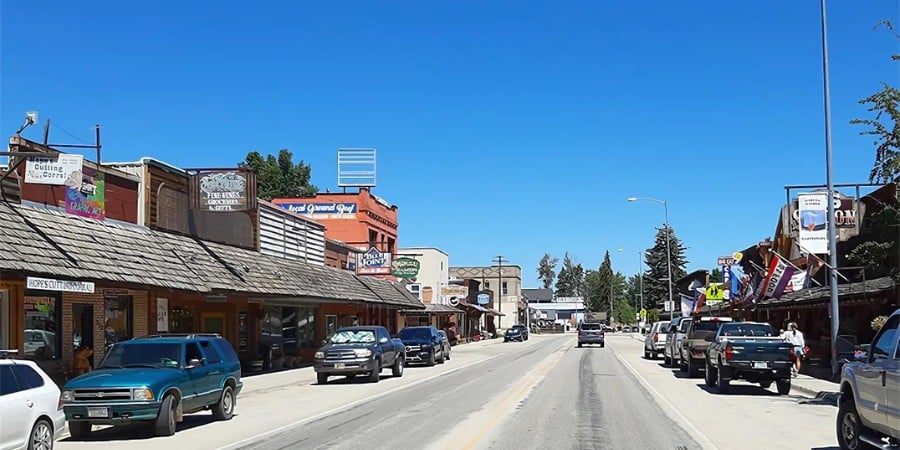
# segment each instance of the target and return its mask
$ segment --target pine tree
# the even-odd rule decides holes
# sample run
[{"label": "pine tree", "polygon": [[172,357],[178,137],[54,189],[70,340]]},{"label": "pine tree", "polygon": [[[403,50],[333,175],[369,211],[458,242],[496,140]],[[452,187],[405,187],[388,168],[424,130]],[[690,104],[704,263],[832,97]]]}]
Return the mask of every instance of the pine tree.
[{"label": "pine tree", "polygon": [[[665,301],[669,299],[669,287],[665,278],[669,277],[666,254],[666,237],[665,226],[658,229],[653,247],[645,251],[645,261],[648,267],[644,280],[644,298],[645,308],[656,306],[664,309]],[[671,279],[674,301],[679,301],[673,283],[687,274],[685,268],[688,262],[684,254],[686,249],[679,238],[675,234],[674,229],[669,226],[672,274]]]}]

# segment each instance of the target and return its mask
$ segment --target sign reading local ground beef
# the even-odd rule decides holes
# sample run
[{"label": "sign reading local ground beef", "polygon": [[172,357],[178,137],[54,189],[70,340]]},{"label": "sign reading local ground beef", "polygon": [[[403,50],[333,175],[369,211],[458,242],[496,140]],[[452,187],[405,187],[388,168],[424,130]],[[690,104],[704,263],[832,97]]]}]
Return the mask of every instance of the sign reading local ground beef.
[{"label": "sign reading local ground beef", "polygon": [[251,185],[254,181],[249,173],[240,171],[218,171],[201,173],[193,176],[196,204],[198,209],[208,211],[225,212],[242,211],[254,208],[254,202],[249,201],[251,192],[255,192]]}]

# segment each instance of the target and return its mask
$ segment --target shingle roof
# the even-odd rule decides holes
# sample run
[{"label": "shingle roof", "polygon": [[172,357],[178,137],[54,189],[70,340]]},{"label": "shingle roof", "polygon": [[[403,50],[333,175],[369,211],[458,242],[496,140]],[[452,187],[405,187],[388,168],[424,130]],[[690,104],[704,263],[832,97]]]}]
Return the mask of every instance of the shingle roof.
[{"label": "shingle roof", "polygon": [[142,227],[105,222],[70,216],[51,209],[0,203],[0,269],[28,272],[50,276],[99,280],[146,285],[207,293],[210,289],[190,271],[185,270],[184,263],[169,247],[159,245],[156,233]]},{"label": "shingle roof", "polygon": [[553,292],[551,289],[537,288],[526,288],[521,290],[523,296],[527,298],[529,301],[540,302],[551,302],[553,299]]},{"label": "shingle roof", "polygon": [[305,297],[393,305],[414,308],[425,308],[414,296],[396,283],[383,280],[357,276],[349,271],[265,255],[254,251],[201,240],[196,238],[156,231],[132,224],[119,224],[75,217],[51,209],[4,203],[0,203],[0,270],[23,271],[57,277],[108,281],[162,287],[197,292],[224,291],[266,296]]},{"label": "shingle roof", "polygon": [[[862,295],[876,294],[894,289],[895,283],[891,277],[883,277],[876,279],[853,283],[841,284],[838,285],[838,294],[839,298]],[[812,288],[804,289],[783,295],[780,299],[768,299],[760,303],[760,306],[782,304],[792,302],[799,302],[820,300],[825,299],[830,297],[830,288],[827,286],[818,286]]]}]

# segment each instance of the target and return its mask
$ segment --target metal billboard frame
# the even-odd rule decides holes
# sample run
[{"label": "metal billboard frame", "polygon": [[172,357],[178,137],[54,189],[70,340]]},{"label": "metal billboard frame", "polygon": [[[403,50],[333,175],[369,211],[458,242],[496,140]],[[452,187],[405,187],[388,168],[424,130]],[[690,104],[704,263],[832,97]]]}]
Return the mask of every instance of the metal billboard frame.
[{"label": "metal billboard frame", "polygon": [[376,182],[377,169],[376,160],[376,148],[338,148],[337,155],[337,168],[338,186],[343,188],[352,187],[376,187]]}]

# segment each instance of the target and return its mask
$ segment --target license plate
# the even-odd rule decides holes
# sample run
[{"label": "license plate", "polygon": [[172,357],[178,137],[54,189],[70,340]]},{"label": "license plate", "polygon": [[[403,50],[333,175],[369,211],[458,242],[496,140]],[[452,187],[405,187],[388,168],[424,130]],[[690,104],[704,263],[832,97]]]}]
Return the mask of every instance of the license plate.
[{"label": "license plate", "polygon": [[769,368],[769,364],[766,362],[756,362],[752,363],[752,368],[757,369],[765,369]]},{"label": "license plate", "polygon": [[109,409],[105,407],[87,407],[88,418],[109,418]]},{"label": "license plate", "polygon": [[338,363],[334,365],[335,369],[343,369],[345,368],[345,364],[341,363]]}]

